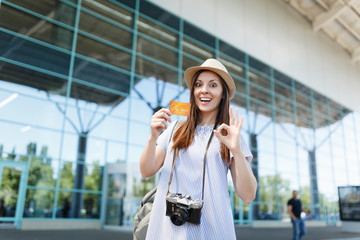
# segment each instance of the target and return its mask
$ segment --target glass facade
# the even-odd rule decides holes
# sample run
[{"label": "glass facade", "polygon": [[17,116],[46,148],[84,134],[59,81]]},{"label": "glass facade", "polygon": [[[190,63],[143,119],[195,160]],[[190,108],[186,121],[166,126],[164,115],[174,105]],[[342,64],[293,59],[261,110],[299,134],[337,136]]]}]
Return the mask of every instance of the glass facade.
[{"label": "glass facade", "polygon": [[254,58],[241,50],[144,0],[53,0],[41,1],[19,0],[2,0],[0,11],[0,198],[7,211],[0,220],[18,223],[23,219],[97,219],[107,225],[131,225],[133,216],[143,195],[155,185],[156,177],[142,180],[138,167],[139,159],[150,131],[150,117],[157,109],[168,106],[170,100],[189,101],[189,92],[183,81],[183,72],[188,67],[201,64],[206,58],[217,58],[225,65],[235,81],[237,91],[231,103],[245,118],[242,133],[248,142],[254,155],[252,167],[259,186],[255,201],[248,206],[235,195],[229,180],[229,188],[234,214],[234,223],[249,224],[257,220],[282,220],[287,218],[286,205],[293,189],[299,190],[303,203],[315,218],[332,224],[339,219],[337,186],[360,185],[360,173],[360,114],[349,109]]}]

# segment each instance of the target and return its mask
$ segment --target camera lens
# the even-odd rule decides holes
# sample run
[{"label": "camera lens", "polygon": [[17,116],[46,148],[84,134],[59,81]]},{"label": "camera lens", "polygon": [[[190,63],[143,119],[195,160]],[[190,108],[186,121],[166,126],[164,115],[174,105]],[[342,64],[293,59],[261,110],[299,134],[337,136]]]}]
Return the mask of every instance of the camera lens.
[{"label": "camera lens", "polygon": [[177,226],[181,226],[182,225],[187,221],[188,217],[188,211],[186,209],[182,208],[177,208],[173,213],[170,218],[173,224]]}]

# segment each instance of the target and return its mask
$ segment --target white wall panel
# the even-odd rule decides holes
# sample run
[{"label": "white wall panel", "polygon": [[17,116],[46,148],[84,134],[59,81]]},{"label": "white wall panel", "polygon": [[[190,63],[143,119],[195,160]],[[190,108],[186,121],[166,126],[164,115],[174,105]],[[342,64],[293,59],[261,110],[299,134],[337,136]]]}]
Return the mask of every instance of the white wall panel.
[{"label": "white wall panel", "polygon": [[[277,63],[278,68],[285,69],[289,69],[291,62],[289,55],[289,43],[288,39],[289,35],[289,24],[285,21],[284,21],[280,14],[277,14],[276,7],[272,2],[268,1],[266,4],[267,11],[266,12],[267,18],[266,20],[268,36],[268,42],[267,47],[270,53],[269,56],[269,61],[271,62],[275,60]],[[277,28],[284,29],[285,34],[281,35],[278,34],[276,29],[269,26],[277,26]]]},{"label": "white wall panel", "polygon": [[353,110],[360,111],[360,93],[360,64],[351,63],[351,57],[335,43],[321,32],[312,32],[312,24],[282,0],[171,0],[150,0],[160,6],[236,47],[281,71],[308,86]]},{"label": "white wall panel", "polygon": [[[321,49],[317,46],[321,45],[321,43],[322,39],[317,35],[313,38],[313,40],[305,38],[306,42],[306,46],[308,49],[306,57],[308,58],[307,65],[307,69],[309,80],[310,78],[312,82],[311,84],[314,89],[319,89],[324,88],[324,86],[326,82],[324,76],[324,70],[323,72],[324,67],[322,54]],[[314,43],[316,44],[312,44],[312,40]]]},{"label": "white wall panel", "polygon": [[[302,78],[302,79],[306,79],[307,76],[305,74],[306,70],[305,66],[307,65],[302,64],[303,59],[306,57],[305,52],[306,51],[304,43],[305,41],[305,37],[304,30],[300,28],[294,27],[297,23],[299,25],[305,23],[298,22],[294,23],[291,19],[287,23],[287,29],[289,32],[288,36],[289,56],[289,60],[290,64],[289,68],[285,71],[283,71],[291,76],[298,76]],[[285,68],[280,69],[283,70],[287,68]]]},{"label": "white wall panel", "polygon": [[[218,19],[223,19],[223,21],[216,21],[216,26],[215,30],[212,34],[219,36],[219,33],[221,33],[221,39],[226,40],[224,39],[232,39],[232,41],[226,41],[232,45],[240,49],[245,49],[246,31],[246,18],[245,14],[246,12],[244,7],[245,3],[242,1],[235,1],[231,4],[225,5],[220,2],[222,1],[216,1],[216,10]],[[227,29],[225,31],[222,29]],[[231,29],[231,31],[228,30]]]},{"label": "white wall panel", "polygon": [[215,12],[216,0],[183,0],[181,4],[181,13],[180,11],[181,16],[185,19],[192,19],[192,20],[188,22],[197,23],[194,25],[201,26],[207,26],[204,29],[210,33],[214,34],[215,24],[217,20]]},{"label": "white wall panel", "polygon": [[[257,58],[258,55],[264,56],[260,60],[265,62],[269,61],[268,41],[267,37],[268,35],[266,19],[266,4],[262,4],[258,1],[244,0],[245,18],[245,48],[241,50],[243,50],[249,54]],[[258,11],[258,14],[254,14],[255,11]],[[268,51],[263,51],[266,49]],[[227,41],[227,39],[224,40]]]}]

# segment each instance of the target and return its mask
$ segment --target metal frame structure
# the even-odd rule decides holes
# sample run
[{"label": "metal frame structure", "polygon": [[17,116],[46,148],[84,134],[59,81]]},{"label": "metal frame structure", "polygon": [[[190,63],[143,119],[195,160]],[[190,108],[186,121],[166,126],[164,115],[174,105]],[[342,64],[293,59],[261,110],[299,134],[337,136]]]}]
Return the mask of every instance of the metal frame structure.
[{"label": "metal frame structure", "polygon": [[360,49],[359,45],[360,41],[360,31],[357,23],[360,19],[360,2],[356,0],[333,1],[329,0],[303,0],[299,1],[289,0],[284,0],[311,23],[314,32],[322,32],[339,45],[348,53],[353,62],[356,62],[360,60]]},{"label": "metal frame structure", "polygon": [[[98,113],[104,118],[112,116],[125,122],[127,127],[132,124],[147,125],[147,120],[132,118],[132,109],[136,108],[135,101],[144,101],[142,97],[134,91],[139,81],[145,81],[150,76],[154,76],[165,84],[177,86],[178,94],[172,97],[176,99],[186,91],[182,78],[184,70],[189,66],[201,64],[206,57],[213,57],[220,59],[228,68],[238,86],[232,105],[245,109],[245,119],[249,119],[243,131],[248,135],[255,134],[256,141],[273,141],[273,148],[268,152],[274,159],[274,175],[279,174],[280,143],[278,126],[291,125],[295,132],[285,132],[296,146],[296,152],[291,156],[298,169],[304,160],[299,154],[301,148],[310,151],[316,147],[316,143],[325,141],[332,145],[331,136],[333,132],[330,126],[340,122],[343,139],[344,152],[347,152],[345,129],[342,120],[347,116],[352,116],[354,129],[359,115],[311,89],[306,86],[236,48],[181,19],[143,0],[129,1],[104,0],[100,1],[86,0],[60,0],[52,2],[54,8],[61,6],[74,15],[72,24],[64,23],[52,13],[40,14],[42,1],[37,3],[39,8],[30,9],[17,0],[2,0],[0,10],[0,38],[4,37],[0,47],[0,80],[37,88],[41,91],[46,91],[49,96],[59,95],[64,97],[64,102],[56,102],[63,107],[63,117],[60,130],[43,128],[40,123],[31,127],[61,133],[59,157],[53,159],[58,161],[58,174],[60,174],[62,163],[74,161],[63,156],[67,134],[77,135],[67,128],[69,108],[78,108],[78,112],[86,110],[72,103],[72,99],[91,103],[106,107],[112,106],[111,110]],[[273,205],[277,216],[272,220],[281,220],[284,214],[281,209],[286,205],[279,197],[280,180],[276,176],[275,187],[275,202],[258,199],[248,206],[235,197],[233,190],[230,186],[233,210],[238,207],[239,218],[233,219],[235,223],[252,224],[255,206]],[[63,191],[82,194],[97,194],[101,199],[99,220],[104,224],[106,195],[104,195],[107,183],[102,178],[102,188],[97,191],[80,188],[63,190],[60,186],[60,177],[58,176],[54,187],[27,186],[27,189],[54,191],[53,207],[58,205],[58,193]],[[17,50],[25,48],[25,43],[40,48],[46,59],[54,56],[46,55],[48,51],[67,59],[62,65],[65,69],[53,68],[50,63],[42,62],[36,58],[28,60],[23,54],[16,58]],[[142,148],[142,144],[130,142],[131,131],[127,130],[123,141],[93,136],[89,138],[105,142],[107,150],[109,142],[125,145],[124,161],[131,161],[130,147]],[[65,43],[63,39],[48,40],[41,30],[46,29],[45,24],[50,24],[52,28],[67,32],[70,37]],[[20,13],[31,19],[37,19],[25,34],[18,29],[23,27],[22,18],[4,21],[1,16],[13,17]],[[101,56],[79,53],[79,45],[89,46],[93,42],[107,54]],[[125,34],[116,36],[97,36],[95,30],[107,27],[120,30]],[[128,100],[126,113],[122,115],[112,115],[112,109],[126,99]],[[106,172],[106,164],[90,163],[84,158],[78,159],[73,163],[83,167],[99,166]],[[312,146],[301,146],[304,128],[312,131]],[[42,75],[31,76],[31,80],[25,78],[13,79],[11,75],[24,70]],[[316,139],[315,130],[328,127],[330,133],[327,139]],[[90,18],[95,20],[93,32],[84,31],[84,25]],[[325,214],[319,212],[319,218],[332,223],[336,218],[331,219]],[[304,175],[297,170],[296,179],[299,188]],[[101,81],[90,75],[95,71],[105,75]],[[321,202],[312,202],[309,207],[313,210],[321,208]],[[267,118],[268,122],[258,129],[260,116]],[[314,187],[311,193],[314,198],[320,194],[318,188]],[[8,120],[0,117],[0,121],[16,125],[16,120]],[[360,170],[359,146],[356,150],[359,176]],[[126,47],[123,43],[126,34],[132,38]],[[167,106],[156,101],[149,101],[155,108],[160,105]],[[336,186],[334,164],[332,168],[333,185]],[[330,210],[333,215],[338,215],[338,210],[335,206]],[[108,162],[108,151],[104,151],[104,163]],[[262,153],[257,145],[250,150]],[[270,126],[271,136],[263,135]],[[54,207],[51,219],[56,220],[56,212]],[[59,81],[58,88],[54,88],[53,80]],[[267,160],[257,155],[260,163]],[[356,128],[354,139],[358,143],[358,137]],[[254,169],[261,170],[260,165],[255,165]],[[46,76],[46,81],[42,81],[40,76]],[[244,217],[247,208],[248,218]],[[305,175],[309,178],[318,176]],[[128,26],[122,22],[129,22]],[[314,168],[318,166],[314,161]],[[348,185],[351,180],[347,179]],[[258,179],[263,176],[259,174]]]}]

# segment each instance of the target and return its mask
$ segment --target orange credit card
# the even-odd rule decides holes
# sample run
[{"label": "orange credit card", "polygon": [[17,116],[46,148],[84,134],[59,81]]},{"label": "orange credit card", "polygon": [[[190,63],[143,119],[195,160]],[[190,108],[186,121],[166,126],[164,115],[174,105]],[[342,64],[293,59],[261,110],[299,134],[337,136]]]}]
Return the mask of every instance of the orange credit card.
[{"label": "orange credit card", "polygon": [[191,104],[189,103],[174,101],[170,101],[169,109],[174,115],[189,116],[190,112],[190,108]]}]

